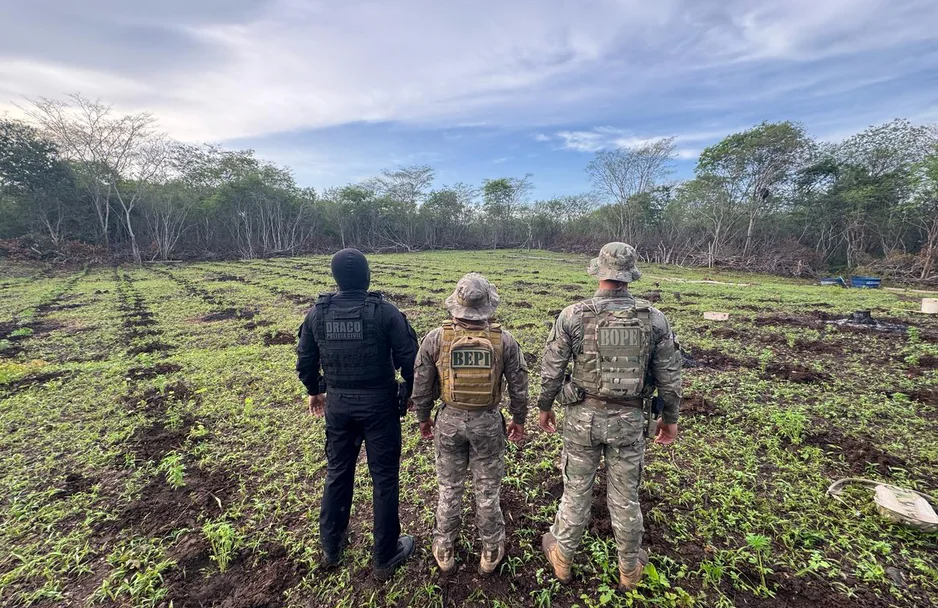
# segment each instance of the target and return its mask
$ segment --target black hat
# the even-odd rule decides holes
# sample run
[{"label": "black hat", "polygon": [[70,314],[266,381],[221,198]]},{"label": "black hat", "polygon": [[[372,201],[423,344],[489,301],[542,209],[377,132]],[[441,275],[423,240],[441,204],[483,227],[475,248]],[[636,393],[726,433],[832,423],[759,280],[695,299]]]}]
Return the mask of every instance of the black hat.
[{"label": "black hat", "polygon": [[333,277],[340,290],[345,291],[351,291],[358,290],[367,291],[370,284],[370,270],[367,260],[360,250],[352,248],[346,248],[336,253],[333,257],[331,263],[331,269]]}]

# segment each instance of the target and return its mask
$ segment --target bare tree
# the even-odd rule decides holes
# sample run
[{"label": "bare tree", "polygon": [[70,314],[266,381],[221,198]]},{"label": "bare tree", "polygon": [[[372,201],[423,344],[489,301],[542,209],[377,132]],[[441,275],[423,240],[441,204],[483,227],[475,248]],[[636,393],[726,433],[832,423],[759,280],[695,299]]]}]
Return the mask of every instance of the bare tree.
[{"label": "bare tree", "polygon": [[24,110],[57,145],[63,157],[72,162],[79,180],[88,193],[96,214],[101,240],[110,249],[110,221],[112,197],[116,197],[123,213],[122,222],[130,240],[133,257],[138,263],[141,258],[131,215],[148,180],[153,179],[165,164],[167,148],[165,138],[154,131],[155,119],[148,113],[121,115],[114,113],[111,106],[73,94],[65,101],[40,98]]},{"label": "bare tree", "polygon": [[616,237],[633,243],[637,236],[638,211],[634,197],[647,191],[665,179],[673,170],[672,164],[675,157],[674,137],[670,137],[649,142],[633,147],[622,147],[612,150],[604,150],[597,153],[595,158],[585,167],[591,182],[598,195],[611,201],[614,206],[617,225],[615,229]]}]

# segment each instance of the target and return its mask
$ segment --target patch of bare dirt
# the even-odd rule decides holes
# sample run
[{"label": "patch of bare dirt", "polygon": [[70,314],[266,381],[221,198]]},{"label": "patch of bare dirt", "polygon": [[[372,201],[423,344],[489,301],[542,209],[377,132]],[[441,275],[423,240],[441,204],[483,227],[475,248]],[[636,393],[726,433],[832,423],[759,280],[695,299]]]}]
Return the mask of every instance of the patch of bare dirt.
[{"label": "patch of bare dirt", "polygon": [[283,345],[292,344],[296,343],[297,339],[295,333],[279,330],[264,336],[264,346]]},{"label": "patch of bare dirt", "polygon": [[703,368],[721,371],[740,368],[743,364],[740,360],[716,350],[706,349],[698,347],[694,347],[688,352],[684,352],[684,368]]},{"label": "patch of bare dirt", "polygon": [[728,327],[718,327],[708,330],[711,336],[724,339],[733,339],[741,337],[743,334],[738,330]]},{"label": "patch of bare dirt", "polygon": [[778,379],[786,380],[791,382],[808,384],[813,383],[827,382],[831,380],[831,376],[823,372],[818,372],[796,364],[792,365],[784,362],[775,362],[767,365],[762,375],[763,379],[771,380]]},{"label": "patch of bare dirt", "polygon": [[708,399],[704,395],[693,393],[685,395],[682,399],[680,410],[681,415],[696,416],[712,416],[720,414],[718,409],[714,402]]},{"label": "patch of bare dirt", "polygon": [[904,459],[887,453],[875,447],[869,438],[862,439],[846,435],[836,428],[830,428],[807,436],[804,439],[805,444],[813,445],[827,451],[840,451],[851,470],[857,474],[865,474],[868,465],[873,465],[881,475],[889,475],[889,467],[904,468],[908,465]]},{"label": "patch of bare dirt", "polygon": [[33,387],[44,384],[50,381],[74,375],[74,372],[62,371],[56,371],[54,372],[47,372],[30,375],[5,384],[0,384],[0,391],[9,395],[23,390],[27,390]]},{"label": "patch of bare dirt", "polygon": [[167,577],[168,601],[180,606],[213,606],[221,608],[271,608],[285,605],[284,593],[298,583],[308,571],[305,565],[291,557],[282,545],[273,543],[264,544],[254,552],[245,551],[238,555],[225,573],[219,573],[210,558],[210,546],[200,534],[191,533],[182,537],[179,543],[169,552],[169,556],[177,561],[177,568]]},{"label": "patch of bare dirt", "polygon": [[267,320],[258,320],[256,321],[250,321],[244,325],[244,329],[248,330],[252,330],[261,327],[266,327],[271,326],[274,322]]},{"label": "patch of bare dirt", "polygon": [[198,319],[202,322],[213,322],[230,320],[235,319],[244,319],[249,320],[256,316],[257,311],[253,309],[243,308],[244,309],[226,308],[221,310],[212,312],[204,315]]},{"label": "patch of bare dirt", "polygon": [[417,305],[417,300],[414,296],[406,294],[393,292],[383,292],[383,295],[394,303],[398,304],[411,305],[409,306]]},{"label": "patch of bare dirt", "polygon": [[161,375],[166,375],[174,373],[182,369],[179,365],[168,363],[162,363],[148,367],[135,367],[128,370],[127,377],[135,381],[139,381],[151,379]]}]

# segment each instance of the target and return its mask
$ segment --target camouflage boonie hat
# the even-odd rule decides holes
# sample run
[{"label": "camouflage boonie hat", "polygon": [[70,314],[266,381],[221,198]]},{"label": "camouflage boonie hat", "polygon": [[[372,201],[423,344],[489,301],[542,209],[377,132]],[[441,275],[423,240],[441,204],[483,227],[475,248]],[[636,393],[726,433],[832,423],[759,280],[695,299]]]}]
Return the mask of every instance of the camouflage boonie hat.
[{"label": "camouflage boonie hat", "polygon": [[612,280],[627,283],[631,283],[641,278],[641,273],[636,266],[637,254],[635,248],[630,245],[620,242],[612,242],[603,246],[598,257],[593,259],[588,268],[588,273],[600,279]]},{"label": "camouflage boonie hat", "polygon": [[495,288],[485,277],[478,273],[469,273],[460,279],[453,294],[446,298],[445,305],[453,317],[468,320],[486,320],[491,318],[500,300]]}]

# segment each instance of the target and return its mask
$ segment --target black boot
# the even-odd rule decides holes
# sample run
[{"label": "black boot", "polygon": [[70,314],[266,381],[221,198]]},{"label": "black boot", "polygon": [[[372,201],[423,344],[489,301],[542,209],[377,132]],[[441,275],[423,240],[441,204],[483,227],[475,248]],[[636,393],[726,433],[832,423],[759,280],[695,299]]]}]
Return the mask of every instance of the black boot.
[{"label": "black boot", "polygon": [[338,549],[332,550],[324,546],[322,548],[322,559],[320,565],[322,568],[327,570],[337,568],[340,564],[345,550],[348,546],[349,542],[347,536],[344,536],[340,542]]},{"label": "black boot", "polygon": [[397,548],[397,552],[388,564],[380,565],[375,564],[374,575],[377,580],[383,582],[388,580],[392,577],[395,570],[406,562],[412,555],[415,549],[415,545],[413,537],[409,535],[401,535],[398,541]]}]

